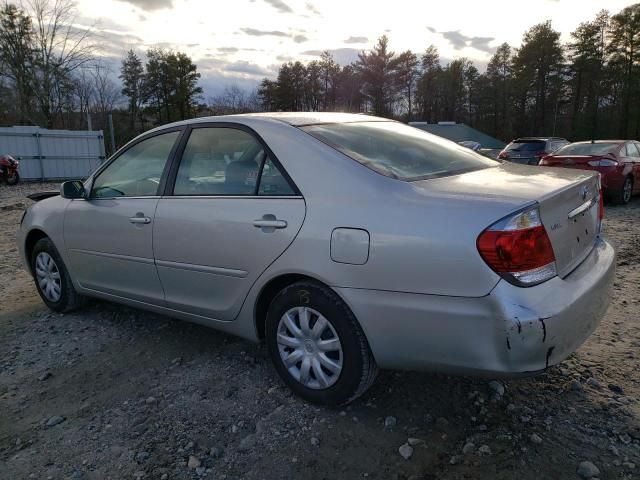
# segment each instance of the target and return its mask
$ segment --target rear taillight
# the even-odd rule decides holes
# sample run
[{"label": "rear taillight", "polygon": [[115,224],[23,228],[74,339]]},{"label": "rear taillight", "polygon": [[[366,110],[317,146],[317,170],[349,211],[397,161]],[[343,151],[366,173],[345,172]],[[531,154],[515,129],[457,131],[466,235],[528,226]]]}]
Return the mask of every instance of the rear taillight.
[{"label": "rear taillight", "polygon": [[613,167],[618,165],[618,162],[614,160],[608,159],[601,159],[599,160],[593,160],[588,162],[588,166],[589,165],[593,167]]},{"label": "rear taillight", "polygon": [[503,151],[499,153],[497,158],[502,159],[506,159],[507,157],[507,153]]},{"label": "rear taillight", "polygon": [[481,233],[477,240],[477,247],[480,254],[489,267],[511,283],[521,286],[531,286],[545,281],[557,275],[554,251],[545,228],[542,224],[538,207],[535,206],[512,215],[491,226]]}]

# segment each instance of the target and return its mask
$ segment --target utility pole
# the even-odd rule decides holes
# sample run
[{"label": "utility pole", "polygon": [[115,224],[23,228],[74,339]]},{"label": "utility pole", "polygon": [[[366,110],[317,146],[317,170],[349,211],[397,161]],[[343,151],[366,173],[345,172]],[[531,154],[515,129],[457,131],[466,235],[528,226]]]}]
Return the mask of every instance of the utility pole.
[{"label": "utility pole", "polygon": [[113,118],[111,113],[109,113],[108,116],[108,121],[110,133],[111,153],[111,154],[115,153],[116,149],[115,144],[115,139],[113,123]]}]

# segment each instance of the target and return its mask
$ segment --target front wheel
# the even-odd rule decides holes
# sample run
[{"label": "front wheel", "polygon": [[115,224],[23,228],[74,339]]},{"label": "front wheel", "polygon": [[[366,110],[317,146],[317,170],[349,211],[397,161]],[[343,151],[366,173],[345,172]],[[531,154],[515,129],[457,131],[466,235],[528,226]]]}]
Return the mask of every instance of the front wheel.
[{"label": "front wheel", "polygon": [[17,171],[11,175],[7,176],[6,181],[7,185],[15,185],[19,182],[20,178],[20,177]]},{"label": "front wheel", "polygon": [[285,288],[273,299],[268,310],[266,324],[266,341],[269,352],[276,369],[287,385],[299,396],[310,402],[328,405],[342,405],[350,402],[364,393],[374,381],[377,373],[377,367],[365,336],[353,313],[334,291],[323,285],[313,282],[298,282]]},{"label": "front wheel", "polygon": [[50,238],[42,238],[36,242],[31,255],[31,267],[38,292],[45,304],[52,310],[58,312],[68,312],[80,306],[83,302],[83,298],[76,292],[71,279],[59,253]]}]

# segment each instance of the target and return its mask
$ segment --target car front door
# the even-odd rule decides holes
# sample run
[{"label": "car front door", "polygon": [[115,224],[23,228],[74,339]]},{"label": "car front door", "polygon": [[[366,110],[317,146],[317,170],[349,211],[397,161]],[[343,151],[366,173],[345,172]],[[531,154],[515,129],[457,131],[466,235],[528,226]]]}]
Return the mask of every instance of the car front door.
[{"label": "car front door", "polygon": [[153,259],[152,228],[161,186],[168,170],[168,162],[183,130],[177,129],[144,138],[126,149],[96,174],[86,198],[71,201],[65,213],[64,224],[64,239],[73,275],[83,288],[109,295],[160,305],[164,305],[164,295]]},{"label": "car front door", "polygon": [[193,314],[225,321],[233,320],[239,311],[253,283],[274,260],[283,253],[297,235],[305,216],[305,202],[272,153],[252,131],[234,125],[218,126],[206,125],[195,127],[191,130],[176,171],[169,180],[165,195],[159,201],[154,224],[154,249],[157,268],[165,293],[168,307]]}]

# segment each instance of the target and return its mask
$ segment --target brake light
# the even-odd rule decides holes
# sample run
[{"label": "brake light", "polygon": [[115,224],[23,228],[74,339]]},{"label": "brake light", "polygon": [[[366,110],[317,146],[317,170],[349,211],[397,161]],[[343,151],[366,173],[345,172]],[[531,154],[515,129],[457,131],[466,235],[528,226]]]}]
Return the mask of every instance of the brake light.
[{"label": "brake light", "polygon": [[548,280],[557,275],[554,251],[545,228],[542,224],[538,207],[535,206],[512,215],[491,226],[481,233],[477,240],[477,247],[480,254],[489,267],[509,282],[519,286],[531,286]]},{"label": "brake light", "polygon": [[507,153],[504,151],[503,151],[499,153],[497,158],[502,159],[508,158],[507,157]]},{"label": "brake light", "polygon": [[548,164],[548,160],[550,157],[550,155],[543,155],[540,160],[538,164],[541,166],[547,165]]}]

